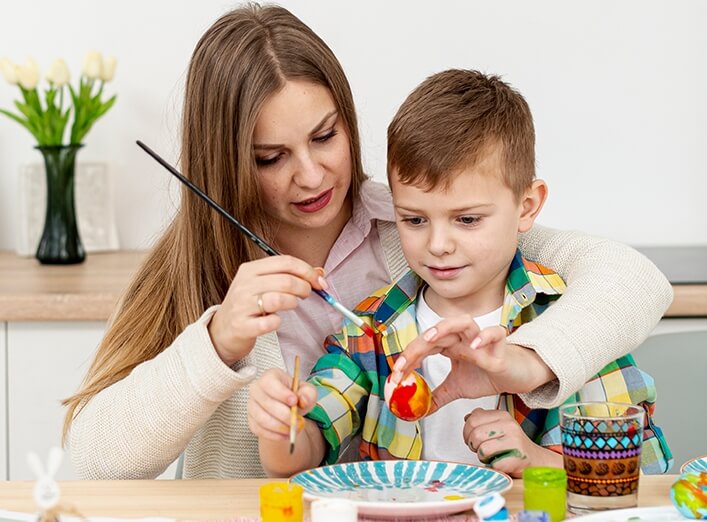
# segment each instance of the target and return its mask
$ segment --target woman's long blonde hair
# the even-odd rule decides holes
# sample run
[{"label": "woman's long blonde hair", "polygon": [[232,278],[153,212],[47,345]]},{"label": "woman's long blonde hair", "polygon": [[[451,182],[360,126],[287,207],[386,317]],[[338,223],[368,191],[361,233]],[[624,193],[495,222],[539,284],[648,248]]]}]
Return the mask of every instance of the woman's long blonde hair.
[{"label": "woman's long blonde hair", "polygon": [[[352,182],[349,196],[355,198],[365,177],[361,162],[359,135],[351,90],[340,64],[328,46],[305,24],[284,8],[249,4],[221,16],[202,36],[192,56],[187,77],[184,103],[180,165],[183,173],[244,224],[271,242],[273,225],[268,222],[261,203],[252,139],[257,116],[268,97],[280,90],[289,78],[311,81],[330,88],[341,118],[348,131],[352,161]],[[198,318],[208,307],[222,301],[240,264],[262,256],[257,247],[199,199],[183,187],[180,208],[174,219],[147,257],[125,294],[78,392],[63,402],[68,408],[64,423],[64,441],[73,420],[85,403],[102,390],[125,377],[138,365],[153,358],[170,345],[183,329]]]}]

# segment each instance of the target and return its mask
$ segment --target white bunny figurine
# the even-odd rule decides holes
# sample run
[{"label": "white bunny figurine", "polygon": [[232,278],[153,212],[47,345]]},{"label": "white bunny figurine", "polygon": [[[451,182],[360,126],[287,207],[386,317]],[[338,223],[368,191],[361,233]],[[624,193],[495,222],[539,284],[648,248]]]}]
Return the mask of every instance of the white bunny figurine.
[{"label": "white bunny figurine", "polygon": [[38,506],[44,511],[50,511],[58,504],[60,497],[60,489],[54,477],[61,463],[63,456],[63,452],[61,448],[57,447],[52,447],[49,452],[46,471],[45,471],[37,454],[33,452],[29,452],[27,456],[27,461],[30,468],[33,471],[37,478],[33,491],[33,497]]}]

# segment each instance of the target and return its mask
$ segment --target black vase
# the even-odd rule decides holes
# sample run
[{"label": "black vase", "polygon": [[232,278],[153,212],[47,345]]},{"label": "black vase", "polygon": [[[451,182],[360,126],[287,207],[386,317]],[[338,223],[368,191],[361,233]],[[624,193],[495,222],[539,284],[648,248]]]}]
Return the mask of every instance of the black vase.
[{"label": "black vase", "polygon": [[77,145],[39,146],[35,147],[42,153],[45,165],[47,186],[47,204],[44,228],[37,250],[36,257],[43,264],[76,264],[85,261],[85,252],[78,231],[75,207],[74,185],[75,173],[75,160],[77,152],[83,145]]}]

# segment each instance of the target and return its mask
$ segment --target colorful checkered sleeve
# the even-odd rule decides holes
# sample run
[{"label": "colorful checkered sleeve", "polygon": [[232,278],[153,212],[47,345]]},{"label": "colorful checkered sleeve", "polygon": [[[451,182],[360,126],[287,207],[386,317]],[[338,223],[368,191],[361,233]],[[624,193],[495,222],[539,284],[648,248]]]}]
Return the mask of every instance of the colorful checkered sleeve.
[{"label": "colorful checkered sleeve", "polygon": [[[662,431],[653,423],[653,413],[655,409],[656,391],[654,381],[651,376],[637,368],[633,356],[627,355],[611,363],[605,367],[581,389],[564,403],[594,401],[603,402],[607,401],[633,404],[642,406],[646,412],[644,427],[641,466],[643,473],[666,473],[673,464],[673,458]],[[542,432],[536,439],[542,445],[548,447],[560,446],[559,409],[548,410]]]},{"label": "colorful checkered sleeve", "polygon": [[325,342],[328,353],[320,358],[312,370],[308,380],[317,389],[317,403],[307,417],[315,421],[319,427],[328,447],[325,456],[325,463],[330,464],[337,462],[339,456],[359,431],[366,413],[366,406],[373,384],[369,374],[358,363],[359,357],[353,358],[349,352],[350,344],[366,340],[361,338],[362,333],[356,326],[347,321],[341,333],[329,336]]}]

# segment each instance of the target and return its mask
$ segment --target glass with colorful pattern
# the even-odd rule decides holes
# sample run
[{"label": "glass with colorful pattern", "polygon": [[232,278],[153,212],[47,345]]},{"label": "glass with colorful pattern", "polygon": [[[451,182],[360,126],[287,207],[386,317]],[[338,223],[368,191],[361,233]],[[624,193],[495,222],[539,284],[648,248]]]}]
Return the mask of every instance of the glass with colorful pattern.
[{"label": "glass with colorful pattern", "polygon": [[643,437],[644,409],[630,404],[607,402],[586,402],[565,405],[560,408],[561,418],[561,436],[565,470],[567,474],[567,506],[572,513],[589,513],[600,510],[629,508],[637,505],[641,450]]}]

